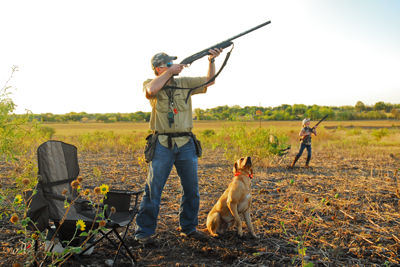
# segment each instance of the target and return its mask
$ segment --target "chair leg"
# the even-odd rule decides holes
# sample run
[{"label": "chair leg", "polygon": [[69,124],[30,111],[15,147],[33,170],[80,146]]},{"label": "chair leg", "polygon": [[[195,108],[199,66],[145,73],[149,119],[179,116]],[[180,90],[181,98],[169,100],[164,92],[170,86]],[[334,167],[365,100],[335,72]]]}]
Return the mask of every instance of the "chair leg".
[{"label": "chair leg", "polygon": [[120,252],[122,252],[124,254],[121,250],[122,248],[122,246],[124,246],[126,250],[131,257],[131,261],[132,259],[135,264],[136,262],[136,260],[132,253],[131,253],[129,249],[126,245],[124,241],[126,237],[128,230],[130,226],[130,224],[128,224],[125,230],[125,232],[123,237],[122,239],[116,230],[117,229],[113,229],[114,232],[117,237],[120,241],[119,247],[116,255],[114,259],[114,263],[113,266],[115,266],[116,262]]},{"label": "chair leg", "polygon": [[[112,230],[107,233],[104,233],[104,232],[100,230],[99,233],[101,233],[103,235],[96,243],[105,238],[116,248],[117,248],[119,252],[129,260],[135,259],[134,260],[135,263],[136,261],[136,260],[134,256],[132,255],[127,247],[124,243],[122,243],[128,252],[130,254],[131,258],[125,253],[122,251],[120,251],[120,249],[121,243],[119,246],[112,240],[108,237],[109,234],[114,233],[114,234],[117,238],[121,240],[121,238],[118,233],[115,229]],[[114,264],[116,261],[116,257],[114,260]],[[126,234],[128,229],[127,227]]]},{"label": "chair leg", "polygon": [[[35,240],[34,243],[34,247],[35,255],[37,255],[38,247],[38,240]],[[35,267],[39,266],[37,265],[36,256],[33,261],[33,266]]]},{"label": "chair leg", "polygon": [[84,262],[83,261],[78,255],[74,253],[73,256],[85,267],[90,267]]}]

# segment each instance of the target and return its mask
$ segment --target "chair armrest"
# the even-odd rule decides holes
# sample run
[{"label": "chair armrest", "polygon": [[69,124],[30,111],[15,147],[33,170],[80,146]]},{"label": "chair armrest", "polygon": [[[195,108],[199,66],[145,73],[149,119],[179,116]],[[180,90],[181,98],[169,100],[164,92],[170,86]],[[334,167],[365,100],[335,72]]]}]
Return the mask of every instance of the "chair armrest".
[{"label": "chair armrest", "polygon": [[127,194],[136,195],[138,195],[144,192],[144,190],[140,190],[136,191],[131,191],[127,192]]},{"label": "chair armrest", "polygon": [[[107,194],[107,198],[105,198],[103,203],[104,205],[108,205],[108,210],[112,207],[113,207],[120,211],[129,211],[130,207],[130,204],[132,200],[132,194],[134,197],[134,207],[136,210],[138,203],[139,195],[145,191],[143,190],[134,191],[126,190],[120,190],[114,189],[116,190],[110,190]],[[84,186],[84,188],[90,189],[94,189],[96,187],[92,186]]]}]

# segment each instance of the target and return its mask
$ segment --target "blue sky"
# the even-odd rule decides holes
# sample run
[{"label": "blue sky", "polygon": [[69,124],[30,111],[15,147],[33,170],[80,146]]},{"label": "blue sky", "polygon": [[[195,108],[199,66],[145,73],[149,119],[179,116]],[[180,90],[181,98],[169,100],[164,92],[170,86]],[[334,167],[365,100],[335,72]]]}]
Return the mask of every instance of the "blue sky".
[{"label": "blue sky", "polygon": [[[142,81],[155,76],[150,67],[150,59],[155,53],[164,52],[178,57],[178,62],[196,52],[269,20],[272,23],[234,41],[235,47],[227,65],[207,94],[193,96],[193,108],[205,109],[223,105],[256,106],[278,106],[282,104],[314,104],[331,106],[354,105],[359,100],[370,106],[379,101],[400,104],[400,1],[390,0],[339,0],[183,1],[16,1],[0,1],[2,13],[0,19],[2,42],[0,53],[0,86],[6,82],[13,64],[19,66],[19,71],[10,84],[17,88],[12,97],[18,106],[16,113],[23,113],[26,109],[36,113],[64,114],[72,111],[94,113],[150,111],[150,106],[142,93]],[[183,71],[181,76],[205,76],[208,62],[204,57]],[[216,62],[218,68],[223,61],[224,53]]]}]

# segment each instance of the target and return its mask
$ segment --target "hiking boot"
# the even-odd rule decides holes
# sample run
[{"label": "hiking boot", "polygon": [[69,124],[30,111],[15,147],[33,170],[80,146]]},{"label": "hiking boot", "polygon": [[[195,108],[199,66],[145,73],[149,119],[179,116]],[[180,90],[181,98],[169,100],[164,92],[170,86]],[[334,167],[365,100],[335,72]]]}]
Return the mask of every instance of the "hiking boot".
[{"label": "hiking boot", "polygon": [[309,163],[311,159],[311,158],[309,155],[307,158],[305,167],[307,168],[311,167],[309,165]]},{"label": "hiking boot", "polygon": [[195,231],[193,232],[188,235],[187,235],[183,233],[181,233],[181,236],[185,236],[194,240],[201,241],[205,241],[207,240],[206,236],[198,231]]},{"label": "hiking boot", "polygon": [[289,168],[294,168],[295,165],[299,158],[300,157],[296,156],[295,157],[292,163]]},{"label": "hiking boot", "polygon": [[151,237],[151,236],[147,236],[145,237],[137,238],[136,240],[141,244],[145,245],[154,244],[155,242],[154,238]]}]

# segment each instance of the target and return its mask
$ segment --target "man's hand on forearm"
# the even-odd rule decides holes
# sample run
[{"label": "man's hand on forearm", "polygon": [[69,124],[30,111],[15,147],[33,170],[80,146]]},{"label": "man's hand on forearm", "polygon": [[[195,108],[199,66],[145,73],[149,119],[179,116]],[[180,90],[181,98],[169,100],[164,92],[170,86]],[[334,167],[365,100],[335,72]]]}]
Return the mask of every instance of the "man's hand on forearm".
[{"label": "man's hand on forearm", "polygon": [[219,48],[217,48],[213,50],[211,48],[209,51],[211,54],[208,59],[210,60],[208,61],[212,61],[212,59],[214,59],[220,55],[222,53],[223,49],[221,48],[217,49]]}]

